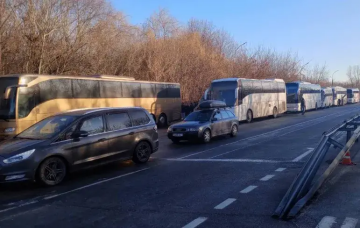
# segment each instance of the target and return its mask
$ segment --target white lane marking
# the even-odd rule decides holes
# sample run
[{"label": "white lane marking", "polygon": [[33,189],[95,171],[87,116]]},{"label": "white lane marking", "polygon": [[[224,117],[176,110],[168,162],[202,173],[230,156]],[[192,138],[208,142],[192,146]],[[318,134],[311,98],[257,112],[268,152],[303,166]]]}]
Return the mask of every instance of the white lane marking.
[{"label": "white lane marking", "polygon": [[227,199],[215,207],[213,208],[216,209],[220,209],[220,210],[225,208],[231,204],[232,203],[236,201],[236,199],[232,198],[228,198],[230,199]]},{"label": "white lane marking", "polygon": [[[65,192],[54,195],[48,196],[49,197],[45,197],[42,199],[46,200],[58,197],[64,195],[74,192],[91,187],[97,185],[107,182],[117,179],[121,178],[137,173],[150,169],[151,168],[146,168],[139,170],[121,175],[115,177],[100,181],[81,187]],[[18,208],[31,204],[33,204],[38,202],[40,201],[32,201],[16,206],[18,207],[14,207],[6,209],[0,211],[0,213],[4,212]]]},{"label": "white lane marking", "polygon": [[336,222],[336,218],[334,217],[328,216],[323,217],[322,219],[316,227],[317,228],[331,228]]},{"label": "white lane marking", "polygon": [[285,168],[279,168],[275,170],[277,172],[281,172],[287,169]]},{"label": "white lane marking", "polygon": [[[285,127],[274,130],[257,135],[252,136],[242,139],[234,141],[235,142],[228,143],[218,146],[208,149],[197,152],[181,157],[180,157],[176,159],[181,159],[204,153],[209,151],[217,149],[220,147],[226,146],[243,141],[250,140],[248,139],[253,139],[269,134],[279,131],[289,128],[290,128],[310,122],[320,119],[338,114],[338,113],[334,113],[329,115],[316,118],[316,119],[304,121],[304,122],[299,123]],[[345,112],[344,115],[346,114]],[[338,112],[340,113],[342,112]]]},{"label": "white lane marking", "polygon": [[358,222],[358,219],[346,217],[346,218],[343,223],[341,227],[342,228],[355,228]]},{"label": "white lane marking", "polygon": [[264,177],[259,180],[261,181],[267,181],[274,177],[276,175],[268,175],[264,176]]},{"label": "white lane marking", "polygon": [[198,226],[207,220],[207,218],[205,217],[200,217],[196,219],[184,226],[182,227],[185,228],[194,228]]},{"label": "white lane marking", "polygon": [[292,160],[292,161],[297,162],[301,160],[309,154],[315,149],[313,148],[307,148],[308,150],[299,156]]},{"label": "white lane marking", "polygon": [[259,163],[295,163],[292,161],[282,161],[270,160],[252,159],[179,159],[173,158],[175,159],[169,158],[165,160],[172,161],[187,162],[240,162]]},{"label": "white lane marking", "polygon": [[239,192],[242,193],[248,193],[257,188],[257,186],[255,186],[251,185],[247,187],[241,191]]}]

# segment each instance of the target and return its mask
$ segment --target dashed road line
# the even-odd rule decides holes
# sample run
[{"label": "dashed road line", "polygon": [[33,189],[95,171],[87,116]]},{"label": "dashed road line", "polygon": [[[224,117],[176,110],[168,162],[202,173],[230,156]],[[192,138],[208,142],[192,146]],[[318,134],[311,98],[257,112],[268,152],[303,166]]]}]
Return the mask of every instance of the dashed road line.
[{"label": "dashed road line", "polygon": [[336,222],[336,218],[331,216],[325,216],[325,218],[324,216],[316,227],[317,228],[331,228]]},{"label": "dashed road line", "polygon": [[346,217],[346,218],[343,223],[341,227],[342,228],[355,228],[358,222],[358,219]]},{"label": "dashed road line", "polygon": [[281,172],[287,169],[285,168],[279,168],[275,170],[277,172]]},{"label": "dashed road line", "polygon": [[251,185],[247,187],[241,191],[240,192],[240,193],[244,193],[245,194],[250,192],[258,187],[258,186]]},{"label": "dashed road line", "polygon": [[196,159],[182,159],[172,158],[168,158],[164,160],[166,160],[170,161],[189,162],[240,162],[259,163],[296,163],[298,162],[288,161],[281,161],[273,160],[255,159],[210,159],[200,159],[202,158]]},{"label": "dashed road line", "polygon": [[194,228],[198,226],[207,220],[207,218],[205,217],[200,217],[196,219],[184,226],[182,227],[185,228]]},{"label": "dashed road line", "polygon": [[259,180],[261,181],[267,181],[274,177],[276,175],[268,175],[264,176],[264,177]]},{"label": "dashed road line", "polygon": [[215,207],[213,208],[216,209],[220,210],[225,208],[237,200],[233,198],[229,198],[227,199]]}]

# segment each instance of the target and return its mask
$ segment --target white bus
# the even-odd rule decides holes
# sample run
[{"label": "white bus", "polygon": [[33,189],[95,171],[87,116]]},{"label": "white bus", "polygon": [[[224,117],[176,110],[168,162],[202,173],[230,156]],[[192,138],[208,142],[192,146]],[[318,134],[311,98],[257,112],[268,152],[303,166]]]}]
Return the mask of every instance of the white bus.
[{"label": "white bus", "polygon": [[348,88],[347,91],[347,102],[350,103],[358,103],[360,99],[359,94],[359,89],[357,88]]},{"label": "white bus", "polygon": [[321,107],[324,108],[328,108],[332,106],[333,106],[333,95],[332,88],[328,87],[324,88],[321,88],[321,97],[322,103]]},{"label": "white bus", "polygon": [[337,87],[332,87],[333,93],[334,106],[336,106],[345,105],[347,102],[347,89],[346,89],[342,87],[336,86]]},{"label": "white bus", "polygon": [[206,90],[203,99],[206,100],[217,100],[224,101],[227,105],[233,109],[234,114],[238,117],[239,121],[247,120],[247,122],[251,122],[255,118],[263,117],[272,115],[275,119],[279,113],[280,114],[286,112],[286,99],[285,82],[281,79],[267,79],[261,80],[238,78],[226,78],[212,81],[210,88]]},{"label": "white bus", "polygon": [[305,106],[306,110],[316,109],[322,105],[321,94],[321,86],[317,84],[313,84],[306,82],[292,82],[290,83],[286,83],[287,101],[287,110],[291,112],[297,112],[301,111],[301,97],[303,97],[305,101]]}]

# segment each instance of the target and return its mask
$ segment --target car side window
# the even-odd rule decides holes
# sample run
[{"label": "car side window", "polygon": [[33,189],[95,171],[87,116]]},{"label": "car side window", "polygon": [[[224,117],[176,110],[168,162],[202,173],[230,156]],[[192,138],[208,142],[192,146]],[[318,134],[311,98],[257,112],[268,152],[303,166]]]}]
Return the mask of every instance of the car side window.
[{"label": "car side window", "polygon": [[215,112],[214,117],[215,118],[218,120],[221,120],[222,118],[221,114],[219,113],[221,112]]},{"label": "car side window", "polygon": [[228,113],[224,110],[222,110],[220,111],[223,118],[225,119],[229,118],[229,117]]},{"label": "car side window", "polygon": [[93,117],[85,120],[85,121],[82,122],[80,129],[80,131],[85,131],[90,135],[104,132],[104,128],[103,117],[101,116],[96,116],[98,117]]},{"label": "car side window", "polygon": [[123,112],[125,113],[111,113],[106,116],[107,122],[108,131],[112,131],[119,130],[131,127],[132,125],[130,118],[128,114],[129,113]]},{"label": "car side window", "polygon": [[140,110],[134,110],[130,112],[131,117],[133,124],[133,126],[139,126],[148,124],[150,122],[150,118],[148,116],[144,111]]}]

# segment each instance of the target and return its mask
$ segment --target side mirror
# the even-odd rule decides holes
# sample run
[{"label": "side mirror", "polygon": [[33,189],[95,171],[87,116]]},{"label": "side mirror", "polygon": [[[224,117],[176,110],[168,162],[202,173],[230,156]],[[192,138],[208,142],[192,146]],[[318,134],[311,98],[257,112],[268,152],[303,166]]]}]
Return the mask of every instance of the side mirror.
[{"label": "side mirror", "polygon": [[89,135],[88,132],[84,131],[76,131],[78,132],[74,132],[71,136],[73,139],[77,139],[87,137]]},{"label": "side mirror", "polygon": [[4,99],[7,100],[10,98],[11,90],[14,89],[15,89],[19,87],[27,87],[27,85],[13,85],[15,86],[10,86],[6,87],[4,95]]}]

